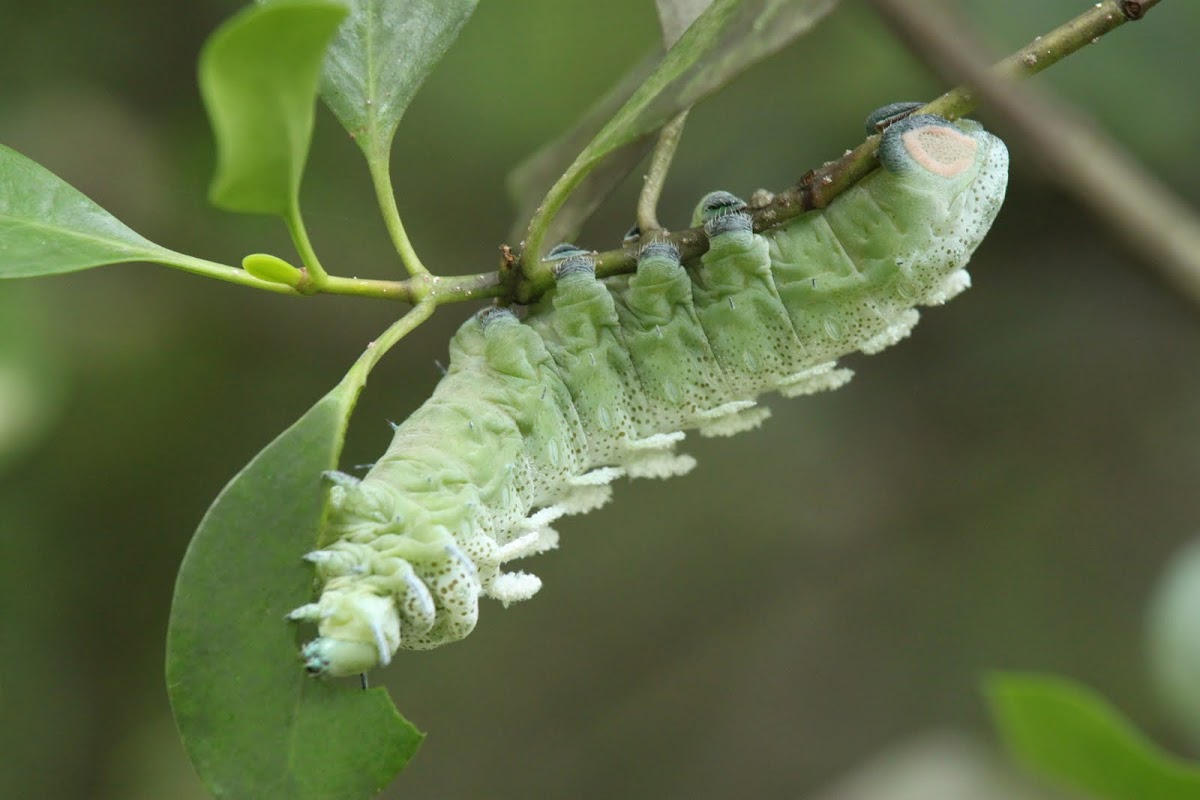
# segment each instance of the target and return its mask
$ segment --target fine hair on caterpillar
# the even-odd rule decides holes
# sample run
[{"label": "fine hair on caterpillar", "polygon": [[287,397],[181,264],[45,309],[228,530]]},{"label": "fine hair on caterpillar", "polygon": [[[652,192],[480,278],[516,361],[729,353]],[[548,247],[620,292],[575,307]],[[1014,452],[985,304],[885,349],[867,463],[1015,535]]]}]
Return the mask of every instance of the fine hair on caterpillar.
[{"label": "fine hair on caterpillar", "polygon": [[361,480],[333,472],[326,546],[305,556],[315,567],[320,595],[288,616],[317,625],[318,636],[301,648],[306,670],[315,675],[350,676],[390,662],[397,649],[429,649],[465,637],[477,623],[480,596],[510,604],[536,594],[542,581],[510,563],[558,547],[557,519],[603,506],[617,478],[682,476],[696,461],[676,449],[691,429],[703,436],[726,436],[756,427],[770,414],[756,399],[768,391],[790,398],[841,386],[852,376],[836,359],[853,352],[875,353],[906,337],[918,319],[917,306],[941,304],[971,285],[964,266],[994,220],[1005,194],[1008,158],[1004,144],[976,123],[919,115],[892,121],[912,109],[895,106],[872,115],[867,126],[885,125],[878,169],[823,208],[756,234],[744,201],[726,192],[709,193],[697,205],[694,220],[709,237],[709,251],[682,264],[676,247],[654,239],[641,246],[635,273],[597,280],[592,255],[570,244],[551,249],[555,285],[519,318],[509,309],[491,308],[469,318],[450,341],[450,363],[431,397],[396,429],[391,444]]}]

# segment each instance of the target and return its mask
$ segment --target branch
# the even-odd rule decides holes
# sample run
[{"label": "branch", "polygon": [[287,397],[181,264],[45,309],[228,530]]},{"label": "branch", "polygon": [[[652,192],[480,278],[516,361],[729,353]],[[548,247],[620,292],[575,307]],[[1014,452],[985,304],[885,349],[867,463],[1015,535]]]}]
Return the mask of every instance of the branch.
[{"label": "branch", "polygon": [[[955,88],[917,111],[957,119],[975,109],[977,96],[1004,110],[1023,135],[1033,137],[1050,170],[1058,171],[1064,182],[1086,193],[1095,209],[1143,252],[1150,254],[1175,283],[1200,303],[1200,227],[1185,207],[1096,135],[1073,127],[1069,136],[1062,135],[1064,123],[1047,110],[1027,105],[1025,99],[1010,109],[1011,80],[1035,74],[1125,23],[1140,18],[1161,0],[1104,0],[1067,23],[1040,37],[990,68],[964,64],[956,66],[975,86]],[[535,280],[525,277],[518,268],[518,260],[505,246],[498,270],[452,278],[419,273],[404,281],[375,281],[329,276],[315,291],[398,300],[412,304],[438,305],[488,298],[528,304],[554,283],[547,271]],[[874,134],[842,157],[806,174],[793,187],[752,208],[753,228],[760,232],[782,224],[810,210],[822,208],[876,167],[879,136]],[[597,276],[605,277],[634,271],[639,248],[637,244],[595,255]],[[698,227],[661,237],[675,244],[685,260],[701,256],[709,246],[702,228]],[[872,0],[880,11],[913,21],[920,15],[920,3],[895,0]],[[303,294],[293,289],[222,272],[218,277],[289,294]],[[211,273],[212,265],[204,261],[205,269],[189,264],[191,271]],[[643,205],[658,192],[649,185],[644,192]],[[931,43],[931,30],[923,28],[922,42]],[[220,267],[230,273],[242,271]]]},{"label": "branch", "polygon": [[968,37],[943,15],[934,13],[922,3],[899,0],[872,0],[878,12],[910,43],[914,52],[938,69],[974,84],[978,97],[999,113],[1007,133],[1026,142],[1028,154],[1039,162],[1039,166],[1103,222],[1105,228],[1120,238],[1169,284],[1200,306],[1200,222],[1191,208],[1154,177],[1146,173],[1123,149],[1070,109],[1058,97],[1052,100],[994,78],[977,59]]},{"label": "branch", "polygon": [[[1065,24],[1041,36],[995,65],[987,73],[998,81],[1008,81],[1033,75],[1129,21],[1141,18],[1161,0],[1103,0]],[[840,158],[806,174],[795,186],[774,196],[770,201],[752,210],[755,230],[760,232],[784,223],[808,211],[825,207],[837,196],[877,167],[878,135],[872,135],[856,148]],[[968,87],[957,87],[915,112],[937,114],[949,119],[962,118],[976,107],[976,91]],[[596,274],[602,277],[632,272],[635,268],[638,246],[596,254]],[[683,260],[694,258],[706,252],[708,244],[701,228],[693,228],[665,237],[679,248]],[[552,285],[552,277],[545,275],[534,281],[518,276],[512,289],[513,298],[523,303],[533,300]]]}]

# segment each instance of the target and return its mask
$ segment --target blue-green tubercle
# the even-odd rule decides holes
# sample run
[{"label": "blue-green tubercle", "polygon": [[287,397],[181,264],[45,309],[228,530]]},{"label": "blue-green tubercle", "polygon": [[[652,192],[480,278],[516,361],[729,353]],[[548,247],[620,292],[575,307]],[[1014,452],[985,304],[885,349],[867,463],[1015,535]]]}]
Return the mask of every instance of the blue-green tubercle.
[{"label": "blue-green tubercle", "polygon": [[851,352],[875,353],[907,336],[918,317],[917,306],[941,304],[970,285],[964,266],[992,223],[1005,194],[1008,157],[1003,143],[972,122],[913,116],[886,129],[879,169],[824,208],[757,235],[742,202],[726,192],[707,195],[695,212],[710,238],[710,250],[698,260],[681,263],[673,246],[655,241],[643,247],[635,274],[598,281],[589,255],[575,248],[556,249],[556,286],[523,316],[496,307],[469,318],[451,341],[450,369],[427,402],[397,428],[391,446],[362,479],[334,473],[327,546],[308,555],[322,588],[316,601],[293,611],[291,619],[316,623],[319,635],[301,649],[307,670],[318,675],[351,675],[387,663],[399,648],[427,649],[460,639],[474,629],[480,596],[506,604],[529,598],[542,587],[536,575],[508,569],[511,562],[557,547],[556,519],[597,508],[610,498],[612,481],[622,477],[666,477],[686,473],[696,462],[676,449],[689,429],[714,437],[757,427],[769,414],[756,398],[773,390],[790,397],[838,387],[852,376],[836,359]]}]

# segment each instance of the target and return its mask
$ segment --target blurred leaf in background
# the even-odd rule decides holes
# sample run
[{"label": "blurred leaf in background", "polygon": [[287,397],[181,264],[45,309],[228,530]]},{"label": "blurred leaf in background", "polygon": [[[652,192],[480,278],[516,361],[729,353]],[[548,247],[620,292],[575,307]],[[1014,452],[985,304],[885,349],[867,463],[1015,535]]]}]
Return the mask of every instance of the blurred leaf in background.
[{"label": "blurred leaf in background", "polygon": [[999,732],[1013,756],[1033,770],[1103,800],[1184,800],[1200,797],[1200,766],[1163,752],[1152,743],[1100,695],[1071,680],[1057,676],[1004,674],[992,677],[988,683],[988,697]]},{"label": "blurred leaf in background", "polygon": [[7,287],[0,295],[0,476],[4,473],[56,423],[68,391],[67,380],[68,359],[62,348],[62,337],[53,329],[53,311],[37,286],[23,284]]},{"label": "blurred leaf in background", "polygon": [[1148,661],[1163,705],[1174,721],[1188,736],[1194,747],[1200,748],[1200,540],[1192,539],[1173,555],[1151,599],[1148,622]]},{"label": "blurred leaf in background", "polygon": [[847,776],[813,795],[809,800],[1067,800],[1067,796],[1021,774],[987,746],[961,733],[941,731],[903,739],[880,754],[866,759]]}]

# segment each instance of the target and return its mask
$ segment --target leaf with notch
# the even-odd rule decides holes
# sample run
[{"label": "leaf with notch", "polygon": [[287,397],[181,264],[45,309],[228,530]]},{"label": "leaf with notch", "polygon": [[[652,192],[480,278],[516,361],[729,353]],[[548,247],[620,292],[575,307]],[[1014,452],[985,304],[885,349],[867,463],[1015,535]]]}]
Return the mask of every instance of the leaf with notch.
[{"label": "leaf with notch", "polygon": [[229,211],[284,215],[295,205],[311,139],[319,77],[327,46],[348,10],[343,4],[329,0],[277,0],[268,4],[246,8],[215,31],[202,49],[199,67],[200,88],[214,130],[218,154],[217,170],[209,190],[212,204]]},{"label": "leaf with notch", "polygon": [[203,519],[187,551],[177,579],[168,632],[166,673],[169,695],[182,740],[199,775],[217,797],[304,800],[371,797],[407,764],[424,736],[398,714],[383,687],[362,691],[355,682],[317,682],[306,676],[297,654],[297,633],[283,615],[312,598],[313,572],[299,557],[315,547],[326,508],[327,492],[320,475],[337,464],[348,419],[365,377],[365,370],[353,369],[343,381],[255,457],[222,491]]}]

